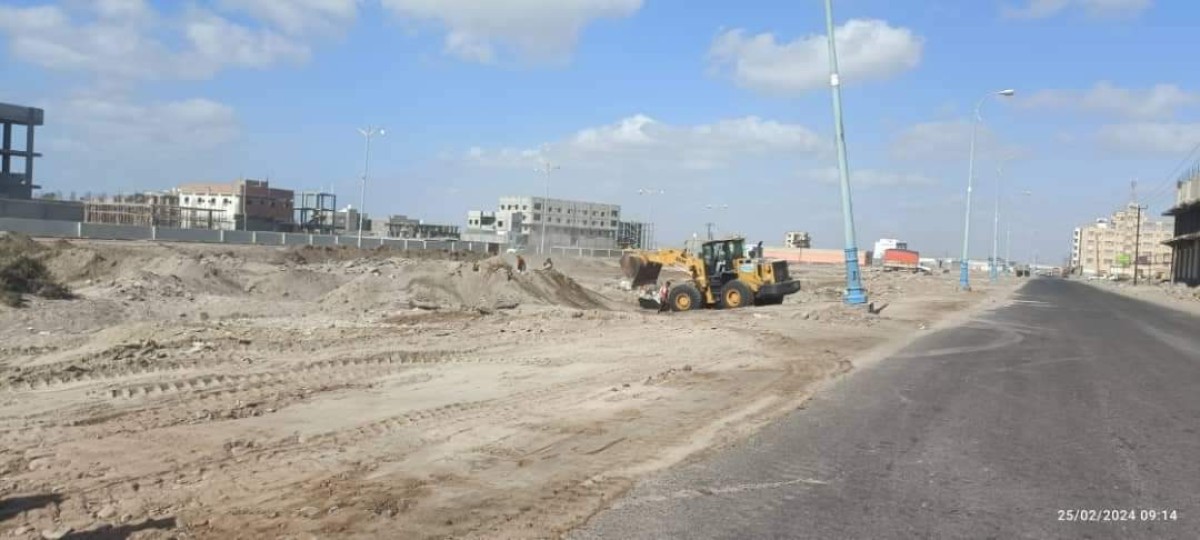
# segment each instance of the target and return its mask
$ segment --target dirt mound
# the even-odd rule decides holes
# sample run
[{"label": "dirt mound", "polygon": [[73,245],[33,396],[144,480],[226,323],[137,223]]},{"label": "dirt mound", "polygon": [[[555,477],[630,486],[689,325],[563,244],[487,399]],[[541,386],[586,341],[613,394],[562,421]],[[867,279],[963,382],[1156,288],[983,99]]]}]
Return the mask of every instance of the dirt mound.
[{"label": "dirt mound", "polygon": [[30,294],[46,298],[67,299],[73,297],[69,289],[57,281],[39,257],[48,248],[25,236],[4,233],[0,237],[0,303],[14,307],[21,307],[24,303],[23,295]]},{"label": "dirt mound", "polygon": [[394,249],[389,247],[361,248],[344,246],[301,246],[289,247],[278,254],[274,262],[281,264],[305,265],[337,261],[345,261],[369,259],[385,259],[397,257],[420,260],[449,260],[454,261],[477,260],[487,256],[468,252],[441,250],[421,250],[415,251]]},{"label": "dirt mound", "polygon": [[493,258],[475,263],[457,265],[444,274],[425,274],[414,277],[407,284],[406,291],[413,306],[426,309],[454,308],[483,311],[512,308],[524,303],[563,306],[581,309],[610,309],[602,296],[585,288],[569,277],[553,269],[531,271],[520,274],[502,258]]}]

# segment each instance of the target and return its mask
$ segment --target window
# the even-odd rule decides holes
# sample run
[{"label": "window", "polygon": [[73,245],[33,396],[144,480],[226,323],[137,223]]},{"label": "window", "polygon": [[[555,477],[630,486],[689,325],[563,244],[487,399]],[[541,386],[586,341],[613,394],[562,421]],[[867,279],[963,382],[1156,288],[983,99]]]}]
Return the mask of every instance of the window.
[{"label": "window", "polygon": [[210,199],[210,204],[216,205],[216,198],[214,197]]},{"label": "window", "polygon": [[522,208],[521,208],[523,211],[528,210],[528,205],[522,205]]},{"label": "window", "polygon": [[541,219],[541,214],[539,213],[536,213],[532,214],[532,220],[535,221],[540,221]]},{"label": "window", "polygon": [[189,197],[184,197],[183,202],[186,204],[190,202]]},{"label": "window", "polygon": [[496,223],[497,227],[504,227],[504,222],[502,221],[497,221]]},{"label": "window", "polygon": [[611,221],[611,226],[616,227],[618,223],[616,220],[612,220],[614,221]]},{"label": "window", "polygon": [[540,203],[534,203],[533,208],[534,206],[534,210],[541,210],[542,206],[542,204]]}]

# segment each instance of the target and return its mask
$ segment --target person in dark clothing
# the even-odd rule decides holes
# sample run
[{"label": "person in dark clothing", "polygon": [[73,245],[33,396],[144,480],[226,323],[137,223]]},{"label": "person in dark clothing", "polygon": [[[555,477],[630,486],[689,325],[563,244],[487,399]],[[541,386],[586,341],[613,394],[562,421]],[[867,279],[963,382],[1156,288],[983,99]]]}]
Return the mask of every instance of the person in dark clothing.
[{"label": "person in dark clothing", "polygon": [[669,301],[669,294],[671,283],[670,281],[666,281],[660,288],[658,294],[660,305],[659,312],[667,312],[670,310]]},{"label": "person in dark clothing", "polygon": [[526,263],[524,259],[521,255],[517,255],[517,269],[518,273],[525,273],[526,269]]}]

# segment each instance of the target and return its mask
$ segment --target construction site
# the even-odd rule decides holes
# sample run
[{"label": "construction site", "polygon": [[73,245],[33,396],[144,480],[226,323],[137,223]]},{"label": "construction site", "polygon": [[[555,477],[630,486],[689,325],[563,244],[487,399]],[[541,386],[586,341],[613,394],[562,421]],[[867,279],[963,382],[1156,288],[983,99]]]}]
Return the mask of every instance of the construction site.
[{"label": "construction site", "polygon": [[[71,291],[72,299],[27,298],[23,308],[0,307],[0,492],[6,501],[0,537],[63,538],[70,534],[116,534],[115,538],[329,538],[559,537],[582,523],[648,473],[739,443],[774,418],[800,407],[818,386],[872,361],[928,330],[1002,303],[1013,282],[959,294],[950,276],[865,270],[873,309],[843,306],[841,267],[794,266],[786,270],[800,288],[770,305],[660,312],[639,307],[639,294],[615,258],[535,260],[522,273],[513,259],[460,253],[62,240],[42,242],[5,235],[6,251],[36,259]],[[666,264],[659,280],[688,281],[682,268]]]}]

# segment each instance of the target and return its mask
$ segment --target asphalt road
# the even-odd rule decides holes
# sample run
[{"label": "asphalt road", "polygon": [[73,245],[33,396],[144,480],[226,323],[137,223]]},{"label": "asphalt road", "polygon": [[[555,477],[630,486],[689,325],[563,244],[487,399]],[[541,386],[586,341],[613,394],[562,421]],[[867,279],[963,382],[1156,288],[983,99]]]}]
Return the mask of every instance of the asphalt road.
[{"label": "asphalt road", "polygon": [[[984,314],[964,326],[940,331],[820,392],[806,407],[774,423],[751,440],[698,463],[679,467],[648,479],[571,535],[577,539],[754,538],[878,539],[883,538],[1200,538],[1200,319],[1068,281],[1036,278],[1018,292],[1012,305]],[[1083,517],[1102,521],[1073,521],[1059,510],[1084,510]]]}]

